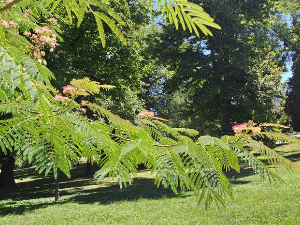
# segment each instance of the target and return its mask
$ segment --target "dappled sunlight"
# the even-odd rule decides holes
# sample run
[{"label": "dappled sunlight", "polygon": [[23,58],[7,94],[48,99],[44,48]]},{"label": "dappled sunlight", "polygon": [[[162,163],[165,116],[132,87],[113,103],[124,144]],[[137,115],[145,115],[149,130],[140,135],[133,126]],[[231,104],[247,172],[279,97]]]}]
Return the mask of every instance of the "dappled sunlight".
[{"label": "dappled sunlight", "polygon": [[[185,197],[181,195],[177,196],[170,189],[158,188],[154,185],[154,179],[149,170],[145,170],[138,173],[132,184],[126,188],[120,189],[118,183],[109,178],[104,178],[100,184],[96,184],[95,178],[75,178],[67,180],[65,178],[60,183],[60,201],[55,204],[63,204],[71,202],[82,204],[90,204],[97,203],[105,205],[121,201],[134,201],[138,199],[157,199],[175,197]],[[38,176],[34,177],[35,172],[34,169],[24,171],[20,170],[15,172],[17,177],[24,177],[21,179],[15,179],[20,189],[12,190],[0,190],[1,195],[0,200],[2,203],[0,215],[17,214],[22,214],[29,211],[50,206],[54,204],[54,179],[52,178],[42,178]],[[77,174],[84,174],[84,166],[80,165]]]}]

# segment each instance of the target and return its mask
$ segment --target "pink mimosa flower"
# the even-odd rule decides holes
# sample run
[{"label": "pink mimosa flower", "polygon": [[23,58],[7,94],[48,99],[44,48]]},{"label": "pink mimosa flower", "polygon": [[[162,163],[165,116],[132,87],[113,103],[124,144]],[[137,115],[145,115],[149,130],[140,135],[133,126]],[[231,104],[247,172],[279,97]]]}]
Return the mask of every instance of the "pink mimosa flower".
[{"label": "pink mimosa flower", "polygon": [[39,40],[41,41],[45,41],[46,40],[46,36],[42,35],[44,36],[40,36]]},{"label": "pink mimosa flower", "polygon": [[9,28],[9,22],[6,21],[2,19],[1,21],[3,26],[4,25],[5,28]]},{"label": "pink mimosa flower", "polygon": [[144,117],[144,113],[142,112],[140,112],[137,116],[140,118]]},{"label": "pink mimosa flower", "polygon": [[31,32],[27,31],[26,30],[23,34],[27,37],[31,36]]},{"label": "pink mimosa flower", "polygon": [[50,18],[49,20],[50,24],[55,25],[57,24],[57,19],[53,17],[54,18]]},{"label": "pink mimosa flower", "polygon": [[10,22],[9,20],[9,25],[16,26],[18,26],[18,23],[14,22],[16,21],[11,20]]},{"label": "pink mimosa flower", "polygon": [[247,127],[246,124],[242,123],[243,124],[238,124],[233,126],[232,129],[235,133],[240,133],[242,129]]},{"label": "pink mimosa flower", "polygon": [[63,95],[58,94],[53,97],[56,99],[63,100],[64,101],[69,99],[66,97],[61,96]]},{"label": "pink mimosa flower", "polygon": [[46,32],[51,32],[51,29],[50,28],[45,26],[46,27],[43,27],[39,28]]},{"label": "pink mimosa flower", "polygon": [[68,93],[74,91],[74,88],[70,86],[64,86],[63,89],[63,93]]},{"label": "pink mimosa flower", "polygon": [[154,112],[152,111],[145,110],[141,112],[137,115],[139,118],[144,118],[148,119],[149,118],[154,117]]},{"label": "pink mimosa flower", "polygon": [[53,97],[56,99],[64,100],[63,99],[64,97],[62,95],[58,94]]}]

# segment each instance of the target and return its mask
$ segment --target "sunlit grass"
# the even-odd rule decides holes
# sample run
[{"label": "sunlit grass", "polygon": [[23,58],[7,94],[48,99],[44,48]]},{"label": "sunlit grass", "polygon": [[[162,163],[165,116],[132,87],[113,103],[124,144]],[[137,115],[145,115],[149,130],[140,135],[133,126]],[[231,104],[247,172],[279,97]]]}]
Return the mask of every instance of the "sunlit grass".
[{"label": "sunlit grass", "polygon": [[[182,193],[177,196],[170,190],[156,187],[150,171],[141,171],[133,184],[125,189],[120,190],[116,182],[107,179],[98,186],[92,178],[80,178],[84,172],[83,164],[73,173],[73,179],[69,180],[63,178],[60,185],[61,195],[60,202],[54,204],[54,183],[52,178],[43,178],[38,176],[31,170],[15,172],[20,190],[0,191],[0,224],[119,224],[249,224],[300,224],[300,186],[299,182],[300,174],[279,167],[278,172],[287,183],[269,183],[268,180],[263,180],[246,168],[241,175],[230,174],[233,187],[234,199],[226,199],[226,208],[219,208],[213,207],[205,212],[203,205],[197,206],[197,201],[192,193]],[[285,145],[277,148],[284,155],[300,166],[300,148],[292,145]]]}]

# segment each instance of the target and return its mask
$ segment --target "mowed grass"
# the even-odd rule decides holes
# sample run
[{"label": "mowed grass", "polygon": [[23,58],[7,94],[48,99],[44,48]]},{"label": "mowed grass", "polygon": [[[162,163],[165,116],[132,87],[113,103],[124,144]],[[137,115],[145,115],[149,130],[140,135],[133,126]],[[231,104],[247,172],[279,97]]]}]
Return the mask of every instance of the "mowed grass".
[{"label": "mowed grass", "polygon": [[[241,174],[233,173],[229,174],[233,187],[234,199],[226,199],[226,207],[218,208],[214,206],[206,211],[203,205],[197,205],[197,201],[193,193],[189,192],[176,195],[170,190],[154,186],[154,179],[150,172],[146,170],[140,172],[131,186],[121,190],[116,182],[106,179],[100,184],[96,184],[94,179],[79,176],[85,172],[83,163],[73,171],[72,179],[61,178],[60,189],[61,198],[59,202],[54,203],[54,179],[37,176],[33,169],[15,172],[19,188],[18,190],[0,191],[0,224],[16,225],[23,224],[123,224],[244,224],[300,224],[300,174],[280,168],[278,172],[287,183],[271,183],[267,180],[263,180],[252,172],[249,168],[245,167]],[[286,145],[276,149],[300,167],[300,146]]]}]

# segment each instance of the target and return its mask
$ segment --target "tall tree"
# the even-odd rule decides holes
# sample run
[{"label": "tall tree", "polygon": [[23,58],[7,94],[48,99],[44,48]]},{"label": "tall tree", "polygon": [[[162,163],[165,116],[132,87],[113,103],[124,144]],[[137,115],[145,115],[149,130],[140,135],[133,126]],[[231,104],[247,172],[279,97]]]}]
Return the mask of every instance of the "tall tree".
[{"label": "tall tree", "polygon": [[[271,158],[271,162],[284,164],[289,168],[299,169],[280,155],[260,143],[253,140],[250,135],[243,135],[242,130],[252,130],[256,137],[260,135],[260,128],[250,124],[241,126],[234,130],[239,134],[235,137],[223,137],[222,139],[206,136],[195,139],[199,132],[189,129],[178,129],[172,128],[163,123],[161,118],[155,117],[153,112],[145,111],[139,114],[138,126],[124,120],[100,106],[91,102],[83,101],[79,104],[76,100],[79,96],[88,96],[99,92],[100,87],[109,89],[113,87],[106,85],[102,86],[97,82],[92,81],[88,78],[73,80],[63,88],[63,95],[53,88],[49,80],[54,76],[46,66],[44,47],[49,46],[51,52],[56,45],[56,36],[49,27],[44,26],[34,30],[34,34],[26,30],[23,36],[19,34],[18,25],[14,20],[6,23],[11,14],[22,21],[29,2],[37,15],[43,15],[42,10],[48,11],[39,2],[14,0],[7,3],[0,9],[0,15],[6,18],[1,18],[0,35],[6,39],[0,39],[0,101],[0,113],[7,115],[11,113],[12,117],[1,121],[0,138],[1,156],[10,152],[19,151],[37,166],[37,170],[46,174],[53,170],[56,181],[56,195],[55,200],[59,200],[58,185],[58,169],[69,176],[72,163],[77,162],[80,156],[89,157],[97,156],[98,162],[103,166],[95,175],[99,182],[104,177],[117,177],[121,187],[131,182],[137,171],[137,165],[142,162],[150,169],[157,172],[155,184],[170,187],[176,194],[179,190],[193,190],[198,196],[199,202],[205,200],[206,207],[213,202],[224,204],[223,196],[232,196],[232,190],[228,179],[223,171],[231,168],[239,171],[239,165],[238,156],[242,155],[244,160],[248,162],[258,172],[262,175],[266,174],[280,180],[270,169],[257,159],[249,151],[253,146],[262,154]],[[51,11],[63,5],[71,21],[70,9],[75,14],[80,24],[86,11],[92,12],[96,19],[98,24],[105,21],[122,40],[122,36],[109,18],[100,12],[93,11],[90,3],[98,4],[98,1],[85,1],[55,1]],[[184,9],[190,11],[190,15],[181,14],[189,17],[197,15],[195,8],[200,10],[200,16],[204,13],[196,6],[185,2],[180,4],[189,7]],[[194,21],[189,18],[189,26],[195,22],[204,33],[209,32],[198,20]],[[39,27],[34,17],[22,28]],[[89,120],[85,115],[87,108],[95,113],[96,120]],[[117,20],[117,16],[103,3],[104,10]],[[176,21],[174,13],[171,5],[167,7],[171,19]],[[104,36],[101,23],[98,27],[104,46]],[[292,137],[283,137],[285,141],[296,141]],[[53,1],[41,1],[49,6]],[[6,14],[1,12],[14,7]],[[99,157],[104,153],[106,158]],[[204,16],[211,22],[208,15]],[[262,136],[271,134],[263,133]],[[177,8],[177,14],[181,11]],[[198,32],[194,27],[194,33]]]},{"label": "tall tree", "polygon": [[142,86],[141,77],[147,73],[147,62],[143,59],[139,53],[143,47],[143,44],[139,38],[139,30],[149,24],[150,20],[147,14],[149,11],[147,3],[142,3],[139,1],[131,1],[128,4],[129,8],[128,12],[120,7],[113,8],[116,12],[122,13],[127,19],[122,29],[123,34],[127,41],[127,45],[122,44],[117,37],[113,35],[111,31],[106,31],[106,41],[107,47],[103,48],[100,37],[97,32],[97,25],[92,16],[88,14],[79,27],[75,24],[71,25],[64,23],[63,16],[60,20],[60,29],[64,32],[60,33],[60,37],[64,40],[47,59],[48,63],[48,67],[55,75],[57,79],[53,84],[59,89],[74,78],[82,78],[87,76],[94,80],[104,84],[111,84],[117,87],[113,90],[93,97],[101,101],[102,105],[126,119],[133,121],[137,113],[142,107],[142,103],[137,96],[142,90]]},{"label": "tall tree", "polygon": [[[45,90],[44,96],[48,93],[47,97],[50,102],[53,100],[51,95],[46,90],[51,89],[55,93],[50,82],[54,77],[51,71],[44,66],[48,64],[45,58],[45,49],[52,53],[57,43],[57,35],[54,31],[57,20],[51,16],[55,13],[62,15],[62,11],[66,12],[67,18],[71,25],[75,19],[79,28],[85,16],[93,16],[96,23],[98,32],[102,46],[104,47],[106,43],[106,39],[104,28],[108,28],[125,44],[127,44],[120,27],[125,24],[120,15],[114,11],[114,8],[122,8],[129,12],[129,5],[125,2],[121,4],[117,1],[111,5],[106,2],[101,3],[91,0],[74,2],[64,1],[56,1],[56,2],[44,0],[40,2],[29,0],[0,2],[0,43],[1,71],[0,76],[0,99],[3,106],[1,113],[5,115],[11,113],[14,117],[19,116],[19,112],[15,107],[16,103],[21,105],[21,101],[25,101],[25,112],[30,111],[43,106],[44,97],[41,96],[39,90]],[[199,35],[198,28],[208,33],[206,25],[218,28],[220,27],[197,5],[186,2],[170,2],[160,6],[160,10],[166,9],[165,14],[178,28],[178,16],[182,25],[193,26],[193,30],[189,30]],[[8,154],[7,148],[12,152],[17,151],[14,144],[8,144],[8,140],[4,138],[1,148],[1,158]],[[12,170],[12,166],[8,166],[9,170]],[[6,173],[11,176],[14,173]],[[201,18],[201,22],[197,21]],[[49,168],[53,166],[53,162]],[[175,8],[172,8],[172,3]]]},{"label": "tall tree", "polygon": [[200,41],[187,33],[174,31],[171,26],[163,26],[163,31],[158,34],[161,43],[154,46],[158,56],[166,68],[170,68],[174,71],[173,76],[165,79],[164,90],[169,96],[176,92],[174,100],[169,101],[169,106],[181,102],[180,107],[169,107],[170,115],[175,115],[173,121],[178,120],[178,112],[183,116],[181,121],[189,121],[190,126],[202,130],[209,124],[214,123],[217,127],[221,124],[223,131],[229,132],[232,124],[253,119],[259,122],[270,121],[274,118],[270,110],[273,106],[273,99],[281,95],[280,76],[283,70],[283,63],[280,59],[281,53],[278,49],[280,45],[273,37],[268,20],[273,3],[272,1],[237,1],[210,1],[195,1],[199,3],[205,4],[212,16],[220,23],[222,30],[215,32],[214,36],[204,38]]},{"label": "tall tree", "polygon": [[[287,48],[287,53],[291,55],[292,69],[292,78],[290,78],[287,84],[287,97],[285,107],[285,112],[290,116],[292,121],[292,125],[295,130],[300,130],[300,110],[299,106],[300,100],[300,91],[299,93],[300,77],[300,14],[299,10],[300,5],[298,1],[291,1],[289,4],[285,3],[283,8],[285,14],[282,15],[286,16],[281,20],[280,26],[276,27],[277,37],[282,40],[284,44]],[[289,23],[286,22],[289,21]]]},{"label": "tall tree", "polygon": [[293,64],[292,69],[293,77],[289,79],[288,83],[287,92],[287,96],[285,108],[286,113],[291,117],[292,121],[292,126],[294,130],[299,131],[300,129],[300,52],[298,54],[298,52],[293,54]]}]

